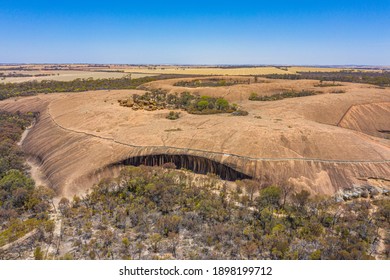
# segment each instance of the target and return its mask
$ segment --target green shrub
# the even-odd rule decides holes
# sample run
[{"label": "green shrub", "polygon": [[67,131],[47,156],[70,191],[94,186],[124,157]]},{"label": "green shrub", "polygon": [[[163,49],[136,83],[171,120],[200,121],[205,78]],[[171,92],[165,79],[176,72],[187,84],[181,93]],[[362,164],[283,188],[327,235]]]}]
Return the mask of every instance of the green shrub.
[{"label": "green shrub", "polygon": [[165,117],[170,120],[175,120],[179,118],[180,116],[180,112],[170,111],[168,115]]},{"label": "green shrub", "polygon": [[256,100],[258,99],[258,94],[254,92],[252,92],[249,97],[249,100],[253,100],[251,101]]},{"label": "green shrub", "polygon": [[222,111],[227,109],[229,108],[229,104],[228,101],[223,98],[219,98],[216,100],[215,107],[218,110],[222,110]]},{"label": "green shrub", "polygon": [[257,203],[260,208],[270,207],[272,208],[277,207],[279,206],[279,202],[281,198],[282,193],[281,189],[277,186],[270,186],[261,190],[257,199]]},{"label": "green shrub", "polygon": [[208,108],[209,104],[209,102],[205,100],[202,100],[198,102],[197,105],[198,110],[202,111],[207,108]]}]

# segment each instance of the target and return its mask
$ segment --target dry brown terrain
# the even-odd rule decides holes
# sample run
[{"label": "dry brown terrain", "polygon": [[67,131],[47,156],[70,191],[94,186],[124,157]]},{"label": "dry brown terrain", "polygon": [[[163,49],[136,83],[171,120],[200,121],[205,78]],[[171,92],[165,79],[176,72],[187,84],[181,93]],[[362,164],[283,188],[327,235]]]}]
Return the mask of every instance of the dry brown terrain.
[{"label": "dry brown terrain", "polygon": [[[43,95],[0,101],[0,109],[11,111],[40,111],[40,117],[23,142],[23,149],[40,162],[40,168],[52,186],[61,191],[62,195],[69,196],[83,192],[105,175],[115,174],[119,168],[112,165],[135,156],[167,154],[194,156],[221,163],[247,175],[271,183],[287,181],[299,188],[307,189],[315,193],[331,195],[341,189],[350,187],[354,184],[387,184],[390,179],[390,141],[387,136],[390,129],[390,89],[378,89],[371,85],[343,83],[343,86],[319,88],[314,86],[318,81],[302,80],[298,81],[276,80],[263,80],[259,83],[243,84],[226,87],[200,88],[185,88],[173,86],[178,79],[150,82],[145,88],[162,88],[172,92],[189,91],[203,95],[222,96],[249,112],[248,116],[235,117],[228,114],[208,115],[193,115],[183,112],[178,120],[172,121],[165,118],[168,110],[148,111],[136,111],[119,105],[117,100],[143,91],[136,90],[104,91]],[[269,95],[284,89],[313,89],[324,93],[312,96],[264,102],[248,100],[250,93],[255,92],[261,95]],[[330,92],[336,89],[344,89],[346,93],[336,94]],[[199,160],[197,164],[208,164]]]},{"label": "dry brown terrain", "polygon": [[119,68],[125,70],[125,72],[132,73],[139,73],[162,74],[178,74],[201,75],[226,75],[230,76],[239,75],[254,75],[277,74],[295,74],[300,71],[307,72],[311,71],[328,72],[337,72],[346,69],[338,68],[307,67],[275,67],[271,66],[255,67],[246,67],[234,68],[197,66],[199,67],[191,66],[166,66],[152,66],[148,67],[142,66],[138,66]]},{"label": "dry brown terrain", "polygon": [[15,83],[31,81],[53,80],[60,81],[70,81],[78,78],[83,79],[93,78],[93,79],[116,78],[120,78],[131,73],[132,78],[139,78],[147,76],[153,76],[162,74],[207,75],[226,75],[230,76],[239,75],[244,75],[285,74],[295,74],[298,72],[307,72],[311,71],[322,72],[335,72],[348,69],[352,70],[354,69],[342,68],[318,67],[302,67],[304,66],[282,67],[267,66],[259,67],[244,67],[234,68],[210,66],[185,66],[163,65],[140,66],[118,65],[99,65],[75,64],[52,65],[48,64],[28,64],[24,65],[0,65],[0,73],[7,75],[17,74],[32,75],[32,77],[2,77],[0,74],[0,83]]},{"label": "dry brown terrain", "polygon": [[[83,71],[64,71],[60,70],[54,71],[47,71],[41,70],[39,71],[0,71],[8,75],[9,74],[15,73],[27,75],[33,75],[30,77],[12,77],[0,78],[0,83],[18,83],[32,81],[52,80],[59,81],[71,81],[77,79],[86,79],[90,78],[97,79],[122,78],[130,73],[116,72],[105,72]],[[140,78],[150,76],[154,76],[154,74],[131,73],[132,78]],[[45,76],[39,76],[43,74]]]}]

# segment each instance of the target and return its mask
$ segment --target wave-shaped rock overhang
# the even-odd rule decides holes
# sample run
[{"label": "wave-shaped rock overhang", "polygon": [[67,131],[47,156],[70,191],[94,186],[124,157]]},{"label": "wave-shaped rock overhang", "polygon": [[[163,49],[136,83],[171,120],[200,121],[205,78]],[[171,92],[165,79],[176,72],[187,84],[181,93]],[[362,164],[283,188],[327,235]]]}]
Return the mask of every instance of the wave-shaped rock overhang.
[{"label": "wave-shaped rock overhang", "polygon": [[251,179],[251,177],[227,165],[220,162],[216,161],[203,157],[184,154],[152,154],[154,155],[138,156],[132,157],[125,160],[120,163],[126,165],[141,166],[139,165],[154,166],[163,166],[168,164],[172,164],[172,167],[179,169],[185,169],[190,170],[196,173],[202,174],[206,174],[211,173],[218,175],[221,179],[226,180],[232,181],[246,179]]},{"label": "wave-shaped rock overhang", "polygon": [[[129,158],[146,157],[153,155],[182,156],[202,158],[205,167],[208,161],[228,167],[246,176],[272,183],[286,182],[324,194],[332,194],[337,190],[370,177],[390,179],[390,161],[389,140],[373,137],[366,134],[336,126],[351,106],[370,103],[382,103],[381,108],[390,102],[389,90],[378,90],[360,85],[348,90],[348,93],[340,95],[329,94],[264,103],[244,101],[237,102],[251,113],[245,117],[232,117],[227,115],[197,116],[182,113],[180,120],[172,121],[165,119],[166,111],[144,112],[135,111],[119,106],[117,100],[128,96],[136,91],[106,91],[79,93],[43,95],[0,102],[0,108],[10,111],[41,111],[40,119],[22,144],[25,151],[41,160],[43,170],[54,188],[63,190],[63,194],[69,195],[88,188],[96,181],[98,173]],[[375,121],[375,111],[368,118]],[[245,95],[247,91],[243,89],[239,96]],[[382,124],[381,130],[389,129]]]}]

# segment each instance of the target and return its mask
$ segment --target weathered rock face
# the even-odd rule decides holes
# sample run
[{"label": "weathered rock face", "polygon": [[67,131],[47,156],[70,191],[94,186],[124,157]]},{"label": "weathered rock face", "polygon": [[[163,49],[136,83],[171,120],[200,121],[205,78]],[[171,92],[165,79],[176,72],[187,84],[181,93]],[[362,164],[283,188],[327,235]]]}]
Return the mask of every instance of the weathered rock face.
[{"label": "weathered rock face", "polygon": [[354,184],[349,188],[343,189],[345,190],[340,190],[336,195],[336,201],[350,200],[362,197],[365,198],[369,198],[367,197],[373,198],[377,196],[388,196],[390,195],[390,191],[387,189],[381,187],[373,186],[372,186],[368,184],[362,184],[358,185]]},{"label": "weathered rock face", "polygon": [[339,123],[340,127],[351,129],[365,133],[373,136],[380,137],[387,139],[390,139],[390,102],[383,102],[381,103],[374,103],[358,105],[353,106],[347,111],[345,115]]},{"label": "weathered rock face", "polygon": [[204,157],[182,154],[157,154],[153,155],[140,156],[132,157],[121,162],[121,164],[126,165],[141,166],[139,165],[152,166],[163,166],[168,163],[172,163],[175,168],[191,170],[196,173],[203,174],[212,173],[218,175],[221,179],[233,181],[237,180],[246,179],[251,179],[251,177],[224,164]]},{"label": "weathered rock face", "polygon": [[[236,117],[225,115],[200,116],[183,113],[180,119],[173,121],[165,119],[167,112],[156,112],[135,111],[119,105],[117,101],[139,91],[119,91],[42,95],[0,102],[0,109],[11,111],[39,111],[40,117],[22,144],[24,151],[38,160],[51,186],[66,196],[83,193],[101,178],[118,174],[121,164],[160,164],[173,161],[176,166],[190,169],[200,173],[214,172],[227,179],[256,178],[265,183],[275,183],[286,182],[319,194],[334,194],[339,190],[363,184],[374,178],[390,180],[390,141],[338,126],[338,121],[345,119],[346,113],[351,106],[365,104],[374,101],[386,109],[390,101],[390,90],[376,90],[368,88],[350,89],[351,93],[340,95],[323,94],[316,96],[271,102],[255,102],[243,101],[239,105],[250,112],[248,116]],[[370,110],[367,128],[378,121],[377,110]],[[366,128],[358,130],[368,133]]]}]

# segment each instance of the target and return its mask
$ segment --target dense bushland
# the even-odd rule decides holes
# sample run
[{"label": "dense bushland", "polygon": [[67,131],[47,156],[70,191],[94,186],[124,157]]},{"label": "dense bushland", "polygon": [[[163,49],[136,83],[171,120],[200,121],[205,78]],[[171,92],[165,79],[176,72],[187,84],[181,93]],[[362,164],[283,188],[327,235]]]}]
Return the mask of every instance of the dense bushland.
[{"label": "dense bushland", "polygon": [[85,259],[371,259],[375,255],[378,239],[378,227],[389,229],[389,200],[380,201],[376,210],[368,200],[337,203],[331,198],[310,197],[308,192],[304,191],[293,193],[290,187],[262,186],[258,182],[249,180],[237,181],[237,188],[230,189],[213,175],[203,176],[203,180],[195,182],[189,174],[179,170],[156,167],[126,167],[118,178],[101,182],[83,199],[76,197],[72,202],[66,199],[62,200],[60,208],[65,219],[63,240],[72,243],[72,254],[67,254],[66,258]]},{"label": "dense bushland", "polygon": [[12,114],[0,111],[0,247],[6,244],[14,241],[33,230],[37,230],[36,239],[41,241],[45,240],[47,234],[53,230],[53,224],[49,217],[49,212],[52,206],[53,191],[45,187],[40,186],[36,187],[33,180],[29,176],[28,170],[24,163],[25,159],[17,143],[24,129],[31,124],[34,114]]}]

